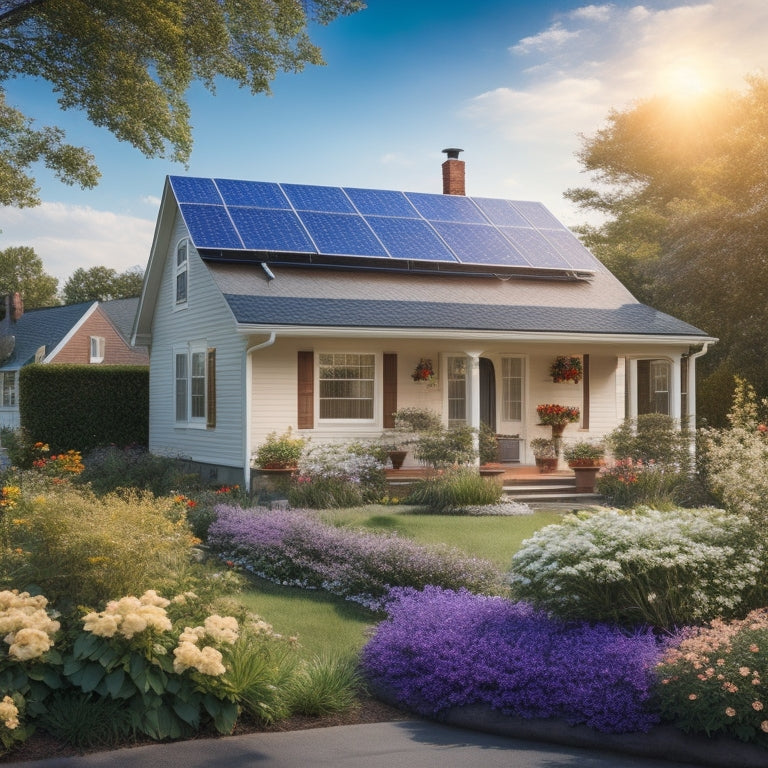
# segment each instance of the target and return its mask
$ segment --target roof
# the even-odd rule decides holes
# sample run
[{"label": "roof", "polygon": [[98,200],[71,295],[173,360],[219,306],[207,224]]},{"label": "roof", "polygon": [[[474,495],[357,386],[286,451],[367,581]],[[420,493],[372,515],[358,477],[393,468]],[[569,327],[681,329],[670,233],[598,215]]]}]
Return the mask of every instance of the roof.
[{"label": "roof", "polygon": [[47,356],[62,343],[73,330],[82,323],[97,306],[99,302],[86,302],[77,304],[28,310],[13,324],[6,329],[15,339],[14,349],[9,358],[0,365],[1,370],[16,370],[34,361],[38,350],[43,350],[43,355]]},{"label": "roof", "polygon": [[[438,333],[581,334],[627,336],[695,344],[715,340],[696,327],[642,304],[545,207],[535,203],[445,195],[178,177],[167,178],[134,330],[134,344],[149,344],[163,268],[180,217],[241,332],[332,333],[334,329],[363,333],[408,332]],[[350,221],[379,234],[400,232],[400,241],[378,240],[384,251],[352,253],[363,240],[348,237]],[[450,261],[428,250],[433,236],[444,236],[442,243],[453,255]],[[514,263],[488,245],[500,237],[515,254]],[[431,232],[426,241],[411,231],[414,221]],[[326,206],[321,218],[308,208]],[[380,227],[388,210],[392,221]],[[298,237],[296,227],[304,227],[304,234]],[[316,247],[324,235],[326,246]]]},{"label": "roof", "polygon": [[130,345],[130,338],[133,325],[139,303],[139,297],[132,297],[101,302],[100,305],[105,312],[117,331],[126,343]]}]

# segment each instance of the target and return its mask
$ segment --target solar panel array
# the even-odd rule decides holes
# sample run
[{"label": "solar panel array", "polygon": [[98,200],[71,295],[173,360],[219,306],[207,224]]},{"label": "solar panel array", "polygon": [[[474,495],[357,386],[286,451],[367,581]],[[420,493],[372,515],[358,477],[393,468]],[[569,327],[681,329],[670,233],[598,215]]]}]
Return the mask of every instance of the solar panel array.
[{"label": "solar panel array", "polygon": [[603,270],[599,261],[541,203],[437,194],[175,176],[170,176],[170,184],[195,247],[200,251],[264,253],[266,259],[291,261],[291,257],[326,257],[330,259],[376,260],[376,264],[400,269],[403,262],[472,268],[588,272]]}]

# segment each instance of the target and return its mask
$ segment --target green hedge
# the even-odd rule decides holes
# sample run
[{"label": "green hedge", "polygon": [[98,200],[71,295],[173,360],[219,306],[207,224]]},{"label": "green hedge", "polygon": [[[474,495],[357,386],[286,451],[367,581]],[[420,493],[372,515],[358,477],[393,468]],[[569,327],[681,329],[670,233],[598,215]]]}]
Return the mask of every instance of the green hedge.
[{"label": "green hedge", "polygon": [[99,446],[114,444],[121,446],[135,444],[148,445],[149,395],[149,368],[141,366],[42,365],[33,364],[20,369],[19,394],[21,424],[31,440],[47,442],[54,453],[71,449],[83,452]]}]

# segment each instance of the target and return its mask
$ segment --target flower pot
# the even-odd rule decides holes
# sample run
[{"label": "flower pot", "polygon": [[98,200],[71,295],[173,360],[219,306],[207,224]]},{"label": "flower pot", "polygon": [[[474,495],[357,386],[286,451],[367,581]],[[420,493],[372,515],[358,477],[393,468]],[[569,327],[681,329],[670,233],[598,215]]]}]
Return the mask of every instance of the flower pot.
[{"label": "flower pot", "polygon": [[601,466],[573,466],[572,468],[575,474],[576,486],[576,491],[583,493],[591,493],[595,492],[596,478]]},{"label": "flower pot", "polygon": [[555,458],[545,457],[547,458],[536,457],[535,461],[536,465],[539,469],[540,473],[548,473],[552,472],[557,469],[558,462],[558,458],[554,457]]},{"label": "flower pot", "polygon": [[398,450],[394,451],[389,451],[388,456],[392,464],[393,469],[398,470],[401,468],[404,462],[407,455],[407,451]]},{"label": "flower pot", "polygon": [[580,468],[584,467],[588,468],[599,467],[603,466],[603,460],[594,458],[582,458],[578,459],[573,459],[568,462],[568,466],[571,468]]}]

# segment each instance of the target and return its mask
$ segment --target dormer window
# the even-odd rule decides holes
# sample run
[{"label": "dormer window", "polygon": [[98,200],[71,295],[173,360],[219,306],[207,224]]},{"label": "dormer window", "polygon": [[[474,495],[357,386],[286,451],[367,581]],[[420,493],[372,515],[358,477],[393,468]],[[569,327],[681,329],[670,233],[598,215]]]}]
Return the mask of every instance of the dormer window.
[{"label": "dormer window", "polygon": [[105,341],[104,337],[92,336],[90,338],[90,356],[89,363],[99,363],[103,362],[105,354]]},{"label": "dormer window", "polygon": [[188,297],[188,239],[182,239],[179,243],[177,247],[175,266],[175,303],[176,307],[181,307],[186,306]]}]

